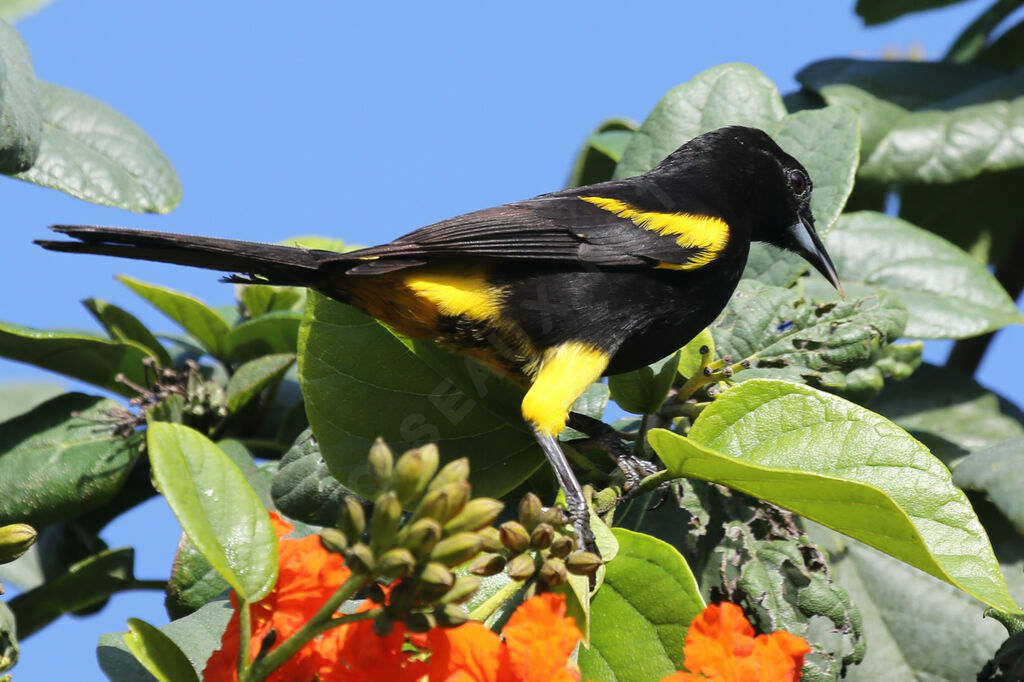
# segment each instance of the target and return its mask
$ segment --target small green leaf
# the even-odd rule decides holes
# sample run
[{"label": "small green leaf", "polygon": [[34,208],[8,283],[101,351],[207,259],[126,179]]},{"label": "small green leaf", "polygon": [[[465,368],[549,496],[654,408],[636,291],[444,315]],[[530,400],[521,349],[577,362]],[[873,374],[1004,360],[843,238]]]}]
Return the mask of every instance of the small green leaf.
[{"label": "small green leaf", "polygon": [[0,525],[21,522],[40,527],[77,517],[110,501],[125,483],[138,457],[140,441],[138,437],[125,438],[114,434],[108,412],[120,407],[111,400],[70,392],[52,399],[25,414],[3,423],[0,433],[0,479],[11,483],[0,497]]},{"label": "small green leaf", "polygon": [[989,40],[992,34],[1004,20],[1022,5],[1021,0],[996,0],[971,23],[963,31],[948,50],[942,61],[950,63],[969,63],[976,59]]},{"label": "small green leaf", "polygon": [[1019,493],[1024,487],[1024,435],[1016,438],[1006,440],[976,451],[959,463],[953,474],[953,481],[962,488],[985,492],[988,497],[1006,516],[1020,532],[1024,532],[1024,501]]},{"label": "small green leaf", "polygon": [[142,322],[133,315],[119,307],[97,298],[88,298],[83,301],[84,305],[107,331],[114,340],[133,342],[147,349],[158,360],[160,365],[168,368],[173,366],[170,356],[163,346]]},{"label": "small green leaf", "polygon": [[622,409],[635,414],[653,414],[660,409],[677,374],[680,361],[679,351],[650,365],[631,372],[609,376],[608,381],[611,397]]},{"label": "small green leaf", "polygon": [[265,355],[289,353],[293,354],[297,352],[297,337],[302,318],[302,312],[289,310],[271,312],[246,321],[231,329],[226,342],[230,359],[234,362],[246,362]]},{"label": "small green leaf", "polygon": [[120,274],[117,278],[130,289],[153,305],[178,324],[193,337],[202,344],[205,350],[218,359],[228,358],[230,326],[223,316],[192,296],[140,281]]},{"label": "small green leaf", "polygon": [[333,526],[337,524],[342,498],[353,493],[338,482],[328,471],[312,433],[308,428],[282,458],[278,472],[274,479],[271,492],[275,504],[287,517],[320,526]]},{"label": "small green leaf", "polygon": [[157,628],[144,621],[134,618],[128,618],[128,625],[130,632],[124,636],[125,645],[138,661],[160,682],[198,682],[199,679],[189,660],[173,640]]},{"label": "small green leaf", "polygon": [[703,610],[704,603],[695,580],[683,557],[671,545],[651,536],[618,528],[613,531],[619,545],[618,555],[608,563],[604,584],[591,601],[592,622],[590,633],[590,648],[580,648],[578,659],[583,679],[591,679],[646,682],[670,675],[682,667],[684,638],[689,625]]},{"label": "small green leaf", "polygon": [[567,186],[574,187],[602,182],[612,178],[615,168],[638,125],[630,119],[614,118],[604,122],[588,136],[576,158]]},{"label": "small green leaf", "polygon": [[237,369],[228,382],[226,389],[229,409],[232,413],[237,412],[256,396],[267,386],[282,377],[295,360],[295,355],[290,353],[264,356],[246,363]]},{"label": "small green leaf", "polygon": [[[967,254],[943,239],[899,219],[872,212],[860,212],[843,216],[825,242],[848,294],[857,294],[856,284],[881,287],[897,296],[907,309],[908,317],[904,336],[920,338],[964,338],[995,330],[1010,324],[1024,322],[1014,302],[987,269]],[[836,299],[835,294],[823,287],[815,287],[822,300]],[[880,259],[877,254],[888,254]]]},{"label": "small green leaf", "polygon": [[63,573],[50,579],[40,586],[21,594],[10,600],[9,605],[17,620],[19,636],[24,639],[38,631],[66,613],[79,612],[106,601],[111,595],[136,587],[136,581],[133,574],[134,551],[131,547],[102,551],[74,564]]},{"label": "small green leaf", "polygon": [[[11,174],[28,170],[38,158],[43,134],[43,111],[29,52],[16,29],[0,18],[0,173]],[[0,17],[4,9],[0,4]]]},{"label": "small green leaf", "polygon": [[715,348],[714,337],[709,329],[704,329],[680,350],[678,373],[684,377],[689,378],[695,375],[700,369],[702,361],[701,347],[707,347],[708,351],[707,358],[709,362],[715,358]]},{"label": "small green leaf", "polygon": [[77,379],[128,397],[134,396],[136,392],[123,383],[116,380],[119,374],[136,384],[145,386],[149,383],[143,360],[151,355],[147,350],[133,342],[110,341],[88,333],[38,330],[7,323],[0,323],[0,356],[27,363]]},{"label": "small green leaf", "polygon": [[240,470],[223,451],[201,434],[182,425],[157,422],[148,426],[148,451],[157,487],[164,496],[188,537],[241,598],[256,602],[270,592],[277,578],[277,541],[266,510]]},{"label": "small green leaf", "polygon": [[36,184],[57,189],[89,202],[141,212],[168,213],[177,206],[181,197],[181,187],[173,167],[152,140],[136,125],[106,105],[83,94],[49,83],[37,81],[44,113],[44,121],[41,147],[33,167],[15,177]]},{"label": "small green leaf", "polygon": [[242,304],[248,314],[248,318],[255,318],[270,312],[283,311],[301,311],[305,301],[305,289],[298,287],[275,286],[265,285],[235,285],[236,297]]},{"label": "small green leaf", "polygon": [[856,12],[868,26],[884,23],[910,13],[920,12],[960,2],[963,0],[858,0],[856,4]]},{"label": "small green leaf", "polygon": [[717,482],[766,500],[869,544],[966,591],[991,606],[1007,612],[1019,612],[1009,594],[986,534],[962,491],[953,485],[948,469],[922,445],[886,419],[842,399],[799,384],[757,379],[744,382],[717,399],[695,420],[688,439],[665,430],[652,430],[649,441],[673,474]]},{"label": "small green leaf", "polygon": [[5,602],[0,601],[0,672],[5,672],[17,663],[20,653],[20,649],[17,638],[15,616]]},{"label": "small green leaf", "polygon": [[522,389],[506,379],[499,378],[470,359],[447,352],[428,341],[410,341],[353,308],[311,292],[299,336],[299,372],[309,420],[327,466],[338,481],[362,494],[369,494],[366,456],[376,437],[381,436],[397,452],[428,442],[436,442],[445,461],[468,456],[475,495],[498,497],[514,489],[542,465],[544,458],[521,416]]}]

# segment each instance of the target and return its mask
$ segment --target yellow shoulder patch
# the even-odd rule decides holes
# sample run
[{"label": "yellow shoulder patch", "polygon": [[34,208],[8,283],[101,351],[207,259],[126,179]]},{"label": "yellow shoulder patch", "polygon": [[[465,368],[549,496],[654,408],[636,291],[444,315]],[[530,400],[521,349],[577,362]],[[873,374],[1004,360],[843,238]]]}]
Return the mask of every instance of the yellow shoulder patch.
[{"label": "yellow shoulder patch", "polygon": [[564,429],[572,404],[591,384],[599,379],[609,364],[610,355],[588,343],[574,341],[561,344],[545,350],[533,377],[533,382],[522,403],[522,413],[526,421],[537,428],[542,434],[555,436]]},{"label": "yellow shoulder patch", "polygon": [[728,224],[719,218],[687,213],[671,213],[644,211],[624,201],[601,197],[587,197],[581,196],[580,199],[632,222],[640,228],[650,230],[662,235],[675,237],[676,244],[686,249],[699,249],[698,253],[686,262],[679,264],[661,262],[655,267],[686,270],[697,269],[713,261],[728,243],[730,233]]}]

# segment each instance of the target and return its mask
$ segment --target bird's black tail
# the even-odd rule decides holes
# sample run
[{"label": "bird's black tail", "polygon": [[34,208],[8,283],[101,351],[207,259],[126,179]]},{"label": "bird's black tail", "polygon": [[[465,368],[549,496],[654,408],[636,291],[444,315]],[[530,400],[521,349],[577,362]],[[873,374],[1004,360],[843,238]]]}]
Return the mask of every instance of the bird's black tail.
[{"label": "bird's black tail", "polygon": [[[63,252],[96,254],[176,264],[254,276],[250,283],[293,285],[317,287],[325,277],[319,266],[328,261],[344,261],[349,259],[335,252],[253,242],[113,227],[56,225],[49,228],[79,241],[39,240],[35,242],[46,249]],[[234,276],[230,281],[251,281]]]}]

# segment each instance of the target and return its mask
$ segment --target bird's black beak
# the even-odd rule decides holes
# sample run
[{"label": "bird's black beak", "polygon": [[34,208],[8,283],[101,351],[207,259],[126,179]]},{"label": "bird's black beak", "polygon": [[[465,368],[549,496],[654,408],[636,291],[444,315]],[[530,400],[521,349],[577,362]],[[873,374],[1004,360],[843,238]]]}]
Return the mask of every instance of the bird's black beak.
[{"label": "bird's black beak", "polygon": [[813,218],[808,211],[800,211],[800,221],[791,226],[790,230],[795,242],[797,252],[820,272],[837,290],[841,298],[845,298],[836,270],[815,229]]}]

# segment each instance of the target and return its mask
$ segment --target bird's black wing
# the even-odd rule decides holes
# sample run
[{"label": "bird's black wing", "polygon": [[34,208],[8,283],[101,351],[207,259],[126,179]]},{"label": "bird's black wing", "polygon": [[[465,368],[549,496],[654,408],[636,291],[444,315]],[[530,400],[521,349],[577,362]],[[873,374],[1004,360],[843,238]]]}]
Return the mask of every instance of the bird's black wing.
[{"label": "bird's black wing", "polygon": [[611,192],[574,194],[564,192],[469,213],[429,225],[386,244],[344,254],[343,260],[361,259],[365,262],[348,269],[350,274],[373,274],[423,263],[430,258],[474,258],[544,262],[569,262],[605,267],[631,267],[680,266],[691,262],[700,255],[701,247],[684,245],[678,235],[666,234],[642,225],[642,219],[621,217],[620,213],[579,197],[602,196]]}]

